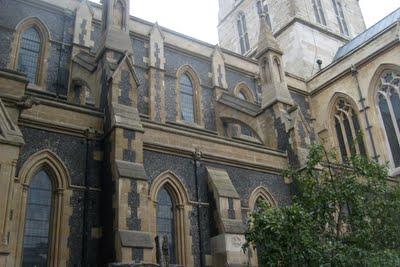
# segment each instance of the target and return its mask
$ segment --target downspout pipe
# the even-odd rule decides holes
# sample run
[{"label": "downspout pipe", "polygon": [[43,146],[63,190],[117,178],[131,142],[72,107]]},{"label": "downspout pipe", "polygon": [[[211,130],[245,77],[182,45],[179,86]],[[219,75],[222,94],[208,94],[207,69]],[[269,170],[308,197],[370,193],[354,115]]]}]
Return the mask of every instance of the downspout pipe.
[{"label": "downspout pipe", "polygon": [[200,266],[203,267],[204,265],[203,256],[202,232],[201,234],[201,218],[200,214],[201,206],[199,187],[199,179],[198,168],[200,168],[201,164],[201,152],[200,150],[196,148],[196,150],[194,154],[193,155],[194,165],[195,179],[196,195],[197,203],[197,207],[198,213],[197,211],[198,228],[199,242],[200,262]]},{"label": "downspout pipe", "polygon": [[82,235],[82,241],[81,262],[82,266],[88,266],[88,251],[90,227],[90,223],[88,222],[89,218],[89,213],[90,203],[89,193],[90,189],[89,182],[89,170],[90,152],[92,144],[91,138],[94,132],[90,127],[86,131],[85,143],[86,143],[85,167],[84,185],[85,189],[84,188],[83,211]]},{"label": "downspout pipe", "polygon": [[377,153],[376,147],[372,132],[372,127],[370,123],[366,108],[365,100],[366,100],[363,96],[361,88],[358,77],[358,71],[356,66],[352,64],[351,71],[352,75],[356,84],[359,97],[359,102],[361,105],[362,111],[364,115],[366,125],[366,129],[368,133],[372,148],[373,156],[373,160],[377,162],[378,162],[379,156]]}]

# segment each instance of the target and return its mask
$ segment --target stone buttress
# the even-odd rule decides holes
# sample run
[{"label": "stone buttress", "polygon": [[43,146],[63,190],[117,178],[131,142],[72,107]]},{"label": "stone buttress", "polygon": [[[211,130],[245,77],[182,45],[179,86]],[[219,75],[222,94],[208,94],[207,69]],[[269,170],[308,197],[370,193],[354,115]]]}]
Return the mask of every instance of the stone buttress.
[{"label": "stone buttress", "polygon": [[137,106],[137,97],[138,79],[135,73],[132,57],[133,53],[127,22],[129,15],[129,1],[115,0],[103,1],[103,33],[101,45],[96,52],[96,58],[103,88],[102,89],[101,105],[105,110],[105,124],[104,128],[106,148],[106,159],[109,169],[108,175],[105,179],[107,184],[111,186],[113,192],[109,199],[112,203],[111,211],[110,230],[112,237],[108,240],[113,242],[114,255],[110,256],[118,263],[151,262],[152,258],[151,250],[154,244],[146,230],[147,220],[146,208],[147,202],[148,183],[143,164],[143,130]]},{"label": "stone buttress", "polygon": [[7,255],[14,255],[16,247],[15,241],[13,242],[10,240],[16,240],[14,236],[11,237],[12,232],[11,230],[12,226],[10,223],[13,219],[14,208],[17,208],[14,204],[13,196],[15,188],[16,167],[20,152],[21,147],[24,143],[23,136],[18,125],[19,108],[28,108],[30,100],[24,97],[25,90],[27,83],[25,76],[16,72],[5,70],[0,70],[0,150],[2,155],[0,158],[0,194],[5,201],[0,206],[0,266],[13,266],[13,258]]}]

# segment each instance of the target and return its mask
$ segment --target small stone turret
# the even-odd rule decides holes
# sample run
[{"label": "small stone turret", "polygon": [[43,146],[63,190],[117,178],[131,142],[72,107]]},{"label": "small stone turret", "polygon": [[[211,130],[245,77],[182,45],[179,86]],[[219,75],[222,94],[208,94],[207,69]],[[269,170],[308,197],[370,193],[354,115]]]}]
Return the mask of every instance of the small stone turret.
[{"label": "small stone turret", "polygon": [[[103,0],[103,17],[102,19],[103,23],[102,30],[103,28],[102,48],[105,48],[124,53],[126,52],[130,55],[133,54],[132,46],[129,35],[129,29],[128,24],[129,20],[130,0]],[[98,51],[100,52],[103,50],[101,49]]]},{"label": "small stone turret", "polygon": [[285,74],[282,67],[282,57],[283,53],[279,45],[265,19],[265,15],[263,12],[260,16],[260,29],[257,53],[256,54],[256,58],[259,62],[262,92],[262,107],[265,108],[271,106],[277,102],[281,102],[289,105],[293,105],[293,101],[290,94],[287,86]]}]

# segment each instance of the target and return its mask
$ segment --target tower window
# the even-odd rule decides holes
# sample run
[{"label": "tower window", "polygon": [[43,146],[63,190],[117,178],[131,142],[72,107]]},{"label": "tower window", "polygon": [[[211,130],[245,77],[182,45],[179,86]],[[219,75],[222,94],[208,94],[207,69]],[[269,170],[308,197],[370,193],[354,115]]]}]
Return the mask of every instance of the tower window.
[{"label": "tower window", "polygon": [[33,26],[24,32],[21,37],[21,41],[20,46],[18,62],[18,71],[19,71],[27,75],[29,82],[34,84],[37,83],[37,75],[40,55],[42,43],[40,36],[37,30]]},{"label": "tower window", "polygon": [[238,31],[240,40],[241,54],[245,54],[248,50],[249,52],[250,47],[247,29],[245,16],[243,12],[241,12],[238,17],[237,22]]},{"label": "tower window", "polygon": [[267,22],[267,23],[271,29],[272,30],[271,18],[269,13],[269,9],[268,5],[267,0],[258,0],[257,3],[257,8],[259,15],[263,13],[265,14],[265,18]]},{"label": "tower window", "polygon": [[336,0],[332,0],[333,5],[334,9],[336,15],[340,30],[341,34],[349,35],[349,31],[347,25],[344,15],[343,7],[341,2]]},{"label": "tower window", "polygon": [[323,9],[321,2],[321,0],[312,0],[312,3],[315,15],[317,22],[321,24],[327,26],[326,21]]}]

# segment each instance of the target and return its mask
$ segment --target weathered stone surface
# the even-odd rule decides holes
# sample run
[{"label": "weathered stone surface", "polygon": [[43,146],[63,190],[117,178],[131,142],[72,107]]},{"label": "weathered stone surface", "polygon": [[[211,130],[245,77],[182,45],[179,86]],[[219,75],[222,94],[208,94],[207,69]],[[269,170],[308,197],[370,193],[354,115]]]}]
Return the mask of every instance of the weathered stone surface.
[{"label": "weathered stone surface", "polygon": [[149,233],[134,231],[120,230],[119,233],[120,238],[122,245],[122,246],[126,247],[145,248],[153,248],[154,245]]},{"label": "weathered stone surface", "polygon": [[147,178],[145,170],[143,164],[130,162],[117,160],[116,163],[117,168],[119,176],[123,178],[138,179],[143,180],[147,180]]},{"label": "weathered stone surface", "polygon": [[219,197],[224,197],[239,198],[239,195],[233,185],[230,179],[228,174],[225,170],[221,169],[218,169],[210,167],[206,167],[209,175],[210,181],[212,185]]}]

